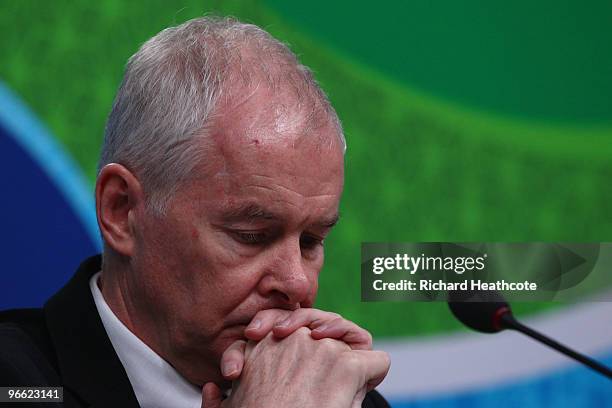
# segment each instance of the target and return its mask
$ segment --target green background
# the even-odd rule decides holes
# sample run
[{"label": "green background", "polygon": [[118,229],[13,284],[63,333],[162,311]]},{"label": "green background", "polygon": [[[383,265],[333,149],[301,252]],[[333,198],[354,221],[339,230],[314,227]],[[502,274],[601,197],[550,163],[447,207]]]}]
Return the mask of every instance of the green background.
[{"label": "green background", "polygon": [[[365,241],[610,241],[612,228],[611,194],[612,112],[612,3],[608,2],[521,2],[452,1],[436,2],[290,2],[272,0],[263,2],[237,1],[68,2],[6,1],[1,2],[0,79],[21,96],[80,165],[93,186],[97,158],[106,119],[126,61],[144,41],[163,28],[209,12],[233,16],[260,25],[285,42],[310,66],[333,102],[344,125],[348,144],[346,182],[340,223],[327,242],[326,265],[321,276],[318,307],[337,311],[381,336],[413,335],[460,329],[443,304],[420,303],[366,304],[360,302],[360,242]],[[516,304],[519,314],[530,314],[559,304]]]}]

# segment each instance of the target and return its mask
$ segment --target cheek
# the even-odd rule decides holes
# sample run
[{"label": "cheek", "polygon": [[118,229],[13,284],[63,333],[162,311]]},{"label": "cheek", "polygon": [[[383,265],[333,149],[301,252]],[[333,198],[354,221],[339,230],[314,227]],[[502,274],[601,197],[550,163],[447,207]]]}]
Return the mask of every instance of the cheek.
[{"label": "cheek", "polygon": [[171,313],[170,318],[211,334],[217,331],[224,322],[234,317],[233,311],[238,309],[238,314],[244,313],[250,303],[256,303],[251,298],[256,291],[259,271],[257,257],[247,255],[236,249],[232,241],[221,232],[188,223],[173,225],[160,223],[149,226],[141,253],[143,262],[138,268],[147,274],[145,290],[149,299],[157,304],[160,312]]},{"label": "cheek", "polygon": [[235,251],[233,247],[227,243],[222,235],[211,231],[206,232],[198,231],[191,231],[191,235],[196,235],[201,239],[185,253],[184,268],[189,271],[184,278],[199,295],[198,303],[203,309],[214,310],[217,315],[227,314],[249,298],[256,288],[258,280],[258,267],[254,258],[244,256]]},{"label": "cheek", "polygon": [[202,274],[202,261],[199,255],[200,232],[191,226],[172,223],[163,219],[152,219],[138,232],[137,247],[132,262],[137,271],[135,284],[139,286],[154,309],[163,314],[180,315],[184,319],[184,311],[193,307],[202,296],[203,285]]}]

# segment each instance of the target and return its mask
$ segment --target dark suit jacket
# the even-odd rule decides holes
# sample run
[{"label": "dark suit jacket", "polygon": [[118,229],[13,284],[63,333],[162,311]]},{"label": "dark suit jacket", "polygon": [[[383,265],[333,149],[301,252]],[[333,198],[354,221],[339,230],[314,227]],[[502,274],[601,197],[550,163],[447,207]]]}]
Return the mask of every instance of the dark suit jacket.
[{"label": "dark suit jacket", "polygon": [[[101,257],[97,255],[83,262],[72,279],[61,290],[48,300],[42,309],[23,309],[0,312],[0,386],[64,386],[64,407],[138,407],[138,403],[126,373],[107,335],[97,311],[89,286],[89,278],[101,268]],[[374,391],[368,394],[362,406],[370,408],[389,407],[385,400]],[[60,405],[42,404],[48,407]]]}]

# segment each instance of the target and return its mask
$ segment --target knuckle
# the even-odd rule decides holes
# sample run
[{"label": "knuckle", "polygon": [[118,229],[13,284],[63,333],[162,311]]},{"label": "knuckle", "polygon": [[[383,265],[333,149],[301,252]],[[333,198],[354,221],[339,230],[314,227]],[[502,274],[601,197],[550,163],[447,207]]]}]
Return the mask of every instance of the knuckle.
[{"label": "knuckle", "polygon": [[326,337],[321,339],[317,340],[316,341],[319,346],[325,353],[332,354],[339,354],[345,351],[350,350],[350,347],[343,342],[335,339]]},{"label": "knuckle", "polygon": [[310,333],[311,331],[309,328],[305,327],[300,327],[293,333],[297,335],[297,336],[304,337],[310,337]]},{"label": "knuckle", "polygon": [[319,356],[325,360],[332,361],[337,361],[341,359],[340,357],[342,349],[339,346],[339,341],[329,338],[323,338],[315,341],[314,349]]},{"label": "knuckle", "polygon": [[351,372],[354,372],[362,370],[363,363],[362,360],[358,354],[354,353],[347,353],[347,355],[343,358],[342,362],[344,369],[345,369]]},{"label": "knuckle", "polygon": [[318,341],[322,348],[331,349],[337,349],[337,340],[336,340],[329,338],[323,338],[319,340]]}]

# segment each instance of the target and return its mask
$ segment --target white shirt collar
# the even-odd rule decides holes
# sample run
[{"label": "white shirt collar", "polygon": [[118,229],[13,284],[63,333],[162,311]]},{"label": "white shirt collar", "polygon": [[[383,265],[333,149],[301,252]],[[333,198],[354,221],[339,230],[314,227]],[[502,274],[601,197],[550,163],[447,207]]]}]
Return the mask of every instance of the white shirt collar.
[{"label": "white shirt collar", "polygon": [[140,406],[144,408],[201,408],[201,390],[189,382],[183,377],[169,364],[136,336],[117,318],[105,301],[97,283],[99,272],[90,279],[90,286],[95,304],[107,334],[126,372]]}]

